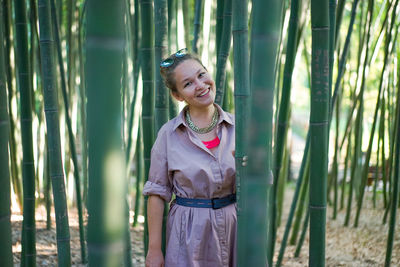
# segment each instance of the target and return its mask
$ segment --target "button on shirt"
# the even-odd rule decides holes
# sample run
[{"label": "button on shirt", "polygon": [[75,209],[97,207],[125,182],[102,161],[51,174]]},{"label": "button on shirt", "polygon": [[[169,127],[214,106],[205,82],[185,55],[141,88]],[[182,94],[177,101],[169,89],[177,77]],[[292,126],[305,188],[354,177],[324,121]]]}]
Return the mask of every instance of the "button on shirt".
[{"label": "button on shirt", "polygon": [[[192,131],[188,128],[184,118],[184,111],[164,125],[160,130],[152,149],[149,176],[143,191],[143,195],[157,195],[170,203],[173,194],[186,198],[198,198],[203,199],[220,198],[235,193],[235,161],[232,153],[235,149],[235,132],[233,115],[225,112],[216,104],[220,116],[217,126],[217,134],[220,140],[220,144],[213,154]],[[223,266],[236,266],[235,248],[236,244],[236,205],[232,204],[220,209],[186,207],[178,205],[173,201],[168,215],[165,266],[200,266],[208,266],[212,267]]]}]

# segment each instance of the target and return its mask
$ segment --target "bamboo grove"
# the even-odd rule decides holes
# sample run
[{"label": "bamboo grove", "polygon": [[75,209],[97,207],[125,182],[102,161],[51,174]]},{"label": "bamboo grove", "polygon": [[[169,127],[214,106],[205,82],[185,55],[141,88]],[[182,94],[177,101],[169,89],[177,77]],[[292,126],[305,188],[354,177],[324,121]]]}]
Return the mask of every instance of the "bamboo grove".
[{"label": "bamboo grove", "polygon": [[[398,35],[400,22],[400,5],[398,0],[251,0],[111,0],[0,0],[0,241],[0,266],[13,266],[13,252],[23,266],[35,266],[37,261],[35,212],[45,211],[48,230],[52,227],[52,211],[55,219],[58,266],[72,266],[71,254],[70,215],[77,214],[79,228],[80,262],[95,266],[134,266],[131,229],[143,225],[144,256],[147,250],[146,200],[140,193],[149,171],[151,148],[160,127],[182,108],[170,96],[158,71],[159,61],[184,46],[198,55],[216,80],[216,102],[236,117],[236,179],[238,227],[237,266],[282,266],[287,245],[296,246],[295,256],[299,255],[306,236],[309,232],[309,266],[325,266],[326,220],[336,220],[339,212],[345,213],[343,227],[359,227],[366,204],[385,211],[382,218],[373,218],[388,226],[385,266],[393,265],[394,240],[398,237],[399,180],[400,126],[400,43]],[[23,214],[20,251],[12,251],[11,213]],[[297,171],[292,171],[292,142],[295,135],[304,140],[301,162]],[[296,180],[293,197],[284,203],[285,189]],[[281,224],[284,205],[291,207],[285,225]],[[283,229],[283,238],[277,239],[278,228]]]}]

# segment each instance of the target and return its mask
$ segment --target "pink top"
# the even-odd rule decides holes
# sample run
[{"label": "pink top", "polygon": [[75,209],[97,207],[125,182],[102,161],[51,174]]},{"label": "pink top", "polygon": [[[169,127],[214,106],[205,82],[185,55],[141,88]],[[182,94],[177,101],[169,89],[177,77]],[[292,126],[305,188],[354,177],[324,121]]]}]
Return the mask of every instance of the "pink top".
[{"label": "pink top", "polygon": [[[207,199],[224,197],[235,192],[235,160],[231,152],[235,150],[235,136],[234,117],[217,106],[220,116],[217,126],[217,135],[221,141],[213,154],[187,126],[182,112],[176,117],[168,122],[159,130],[157,139],[152,148],[149,176],[143,190],[143,195],[158,195],[166,201],[170,202],[173,194],[186,198],[203,198]],[[214,210],[210,208],[196,208],[177,205],[172,201],[168,215],[165,263],[165,267],[210,266],[236,266],[235,248],[236,244],[236,205],[229,205],[223,208]]]},{"label": "pink top", "polygon": [[217,135],[213,140],[207,141],[202,141],[203,144],[209,149],[211,149],[216,147],[220,144],[220,140]]}]

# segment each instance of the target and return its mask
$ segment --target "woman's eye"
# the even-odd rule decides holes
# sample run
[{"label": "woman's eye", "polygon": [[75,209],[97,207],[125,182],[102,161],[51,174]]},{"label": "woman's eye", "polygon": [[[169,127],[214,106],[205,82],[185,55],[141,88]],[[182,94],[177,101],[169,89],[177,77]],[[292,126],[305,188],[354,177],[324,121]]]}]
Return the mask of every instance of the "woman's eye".
[{"label": "woman's eye", "polygon": [[188,83],[184,84],[184,88],[185,88],[191,84],[191,82],[186,82]]},{"label": "woman's eye", "polygon": [[199,74],[199,77],[203,77],[205,74],[205,72],[203,72]]}]

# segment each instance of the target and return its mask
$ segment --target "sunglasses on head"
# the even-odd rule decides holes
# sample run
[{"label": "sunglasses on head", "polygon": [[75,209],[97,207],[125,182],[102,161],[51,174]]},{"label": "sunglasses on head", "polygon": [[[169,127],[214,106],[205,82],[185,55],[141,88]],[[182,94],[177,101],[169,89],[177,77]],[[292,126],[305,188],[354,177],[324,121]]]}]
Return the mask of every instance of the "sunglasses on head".
[{"label": "sunglasses on head", "polygon": [[177,52],[161,62],[160,65],[160,67],[167,68],[174,64],[175,58],[180,58],[186,55],[188,51],[188,49],[186,48],[184,48],[177,51]]}]

